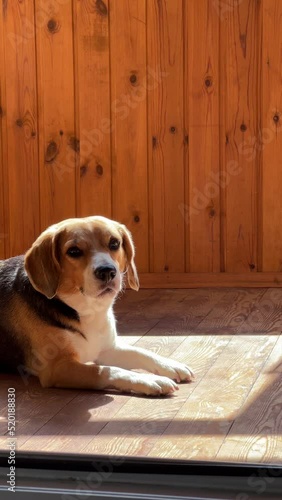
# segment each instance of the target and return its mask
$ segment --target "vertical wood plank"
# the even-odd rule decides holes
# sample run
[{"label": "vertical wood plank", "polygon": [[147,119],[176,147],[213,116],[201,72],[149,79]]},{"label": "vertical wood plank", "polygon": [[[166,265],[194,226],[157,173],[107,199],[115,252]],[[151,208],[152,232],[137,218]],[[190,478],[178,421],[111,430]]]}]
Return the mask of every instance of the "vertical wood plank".
[{"label": "vertical wood plank", "polygon": [[[185,64],[187,68],[185,82],[186,97],[185,102],[185,118],[188,122],[185,127],[188,131],[189,145],[189,178],[188,187],[189,213],[186,213],[187,230],[186,251],[186,268],[193,272],[218,272],[220,268],[220,205],[219,201],[220,189],[219,156],[219,47],[219,17],[212,3],[206,0],[199,0],[195,2],[186,2],[185,31]],[[184,169],[188,170],[188,165],[186,161]]]},{"label": "vertical wood plank", "polygon": [[109,55],[109,13],[108,0],[74,0],[75,69],[76,89],[76,113],[77,135],[79,142],[79,164],[77,181],[78,213],[81,217],[96,214],[111,217],[111,134],[110,111],[110,78]]},{"label": "vertical wood plank", "polygon": [[[0,259],[4,259],[6,255],[7,243],[6,233],[5,228],[5,220],[4,197],[4,188],[5,178],[4,171],[5,159],[4,154],[5,148],[4,117],[5,110],[6,106],[5,95],[5,78],[4,71],[1,71],[0,74]],[[3,24],[3,9],[1,4],[0,9],[0,67],[4,69],[4,57],[3,34],[4,29]]]},{"label": "vertical wood plank", "polygon": [[221,159],[222,163],[222,188],[224,227],[224,241],[225,253],[223,261],[224,270],[228,272],[257,272],[257,189],[258,185],[257,172],[259,161],[259,155],[257,145],[260,114],[258,105],[260,49],[259,11],[261,3],[248,0],[241,2],[235,2],[233,8],[225,9],[221,16],[221,27],[220,50],[222,95],[221,106],[221,121],[224,131],[221,135],[222,153]]},{"label": "vertical wood plank", "polygon": [[4,83],[2,79],[1,94],[5,85],[5,103],[3,103],[3,125],[5,141],[3,147],[5,152],[4,159],[5,163],[3,182],[5,186],[5,209],[10,216],[5,231],[9,233],[9,246],[7,250],[7,255],[15,255],[26,251],[39,232],[39,207],[38,184],[38,149],[36,75],[34,18],[34,6],[32,1],[22,0],[13,2],[3,2],[1,6],[3,25],[3,46],[1,70]]},{"label": "vertical wood plank", "polygon": [[184,141],[183,104],[183,7],[182,0],[150,0],[147,4],[147,15],[148,69],[151,91],[148,84],[148,136],[150,236],[151,249],[150,254],[150,272],[183,272],[185,268],[185,240],[184,217],[179,208],[184,201]]},{"label": "vertical wood plank", "polygon": [[76,215],[75,169],[78,144],[74,129],[74,67],[72,21],[72,1],[66,2],[46,3],[41,1],[35,2],[37,29],[36,33],[37,41],[37,62],[39,109],[40,139],[39,144],[40,162],[40,193],[41,225],[42,229],[55,222]]},{"label": "vertical wood plank", "polygon": [[147,163],[147,99],[146,76],[146,0],[112,0],[111,5],[110,18],[111,34],[111,84],[113,137],[112,142],[112,163],[113,173],[112,184],[113,218],[125,223],[133,235],[136,248],[136,259],[138,270],[145,273],[149,269],[148,236],[148,199],[147,186],[148,182]]},{"label": "vertical wood plank", "polygon": [[[1,124],[0,127],[0,260],[5,258],[6,253],[5,248],[5,221],[4,216],[5,218],[4,211],[4,173],[2,149],[2,141]],[[2,110],[1,100],[1,96],[0,98],[0,104]],[[1,23],[0,25],[0,30],[1,28]]]},{"label": "vertical wood plank", "polygon": [[262,67],[263,89],[262,95],[263,107],[263,127],[261,136],[262,148],[262,168],[263,184],[262,188],[263,220],[263,244],[262,261],[263,271],[282,271],[282,226],[281,222],[282,204],[282,94],[281,90],[282,64],[281,54],[282,48],[282,3],[278,0],[264,0],[263,5],[263,63]]}]

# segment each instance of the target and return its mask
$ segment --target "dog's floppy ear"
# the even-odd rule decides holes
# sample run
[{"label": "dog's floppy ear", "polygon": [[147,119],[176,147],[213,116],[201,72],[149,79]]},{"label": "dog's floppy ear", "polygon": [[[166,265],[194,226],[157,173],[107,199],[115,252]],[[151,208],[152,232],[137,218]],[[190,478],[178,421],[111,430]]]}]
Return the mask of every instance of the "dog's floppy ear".
[{"label": "dog's floppy ear", "polygon": [[139,281],[137,271],[134,260],[135,255],[135,251],[133,242],[132,237],[126,226],[120,224],[120,231],[122,235],[123,239],[123,247],[125,251],[128,266],[127,271],[127,277],[129,286],[133,289],[137,291],[139,290]]},{"label": "dog's floppy ear", "polygon": [[58,288],[61,270],[60,265],[57,259],[57,251],[59,234],[53,233],[44,234],[44,232],[34,243],[30,249],[26,252],[24,264],[26,272],[33,287],[38,291],[43,294],[49,299],[54,297]]}]

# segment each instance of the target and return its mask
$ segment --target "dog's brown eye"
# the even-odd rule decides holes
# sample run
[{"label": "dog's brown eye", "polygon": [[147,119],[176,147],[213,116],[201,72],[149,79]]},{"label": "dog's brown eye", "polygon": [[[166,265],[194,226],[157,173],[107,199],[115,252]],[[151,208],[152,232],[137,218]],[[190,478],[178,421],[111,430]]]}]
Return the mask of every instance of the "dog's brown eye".
[{"label": "dog's brown eye", "polygon": [[72,246],[74,247],[70,247],[67,251],[67,255],[73,258],[78,258],[82,256],[83,255],[83,251],[79,248],[76,246]]},{"label": "dog's brown eye", "polygon": [[113,251],[118,250],[120,246],[120,241],[116,238],[111,238],[109,244],[109,249]]}]

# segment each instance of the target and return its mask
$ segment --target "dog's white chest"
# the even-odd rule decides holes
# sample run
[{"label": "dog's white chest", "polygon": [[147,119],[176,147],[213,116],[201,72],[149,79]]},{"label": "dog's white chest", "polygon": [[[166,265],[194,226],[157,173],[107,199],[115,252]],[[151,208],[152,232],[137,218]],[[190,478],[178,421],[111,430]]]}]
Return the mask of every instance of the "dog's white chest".
[{"label": "dog's white chest", "polygon": [[80,329],[83,335],[76,335],[73,341],[73,345],[82,363],[96,360],[101,352],[110,348],[114,345],[116,336],[115,321],[112,312],[108,312],[110,313],[101,317],[99,314],[81,317],[80,325]]}]

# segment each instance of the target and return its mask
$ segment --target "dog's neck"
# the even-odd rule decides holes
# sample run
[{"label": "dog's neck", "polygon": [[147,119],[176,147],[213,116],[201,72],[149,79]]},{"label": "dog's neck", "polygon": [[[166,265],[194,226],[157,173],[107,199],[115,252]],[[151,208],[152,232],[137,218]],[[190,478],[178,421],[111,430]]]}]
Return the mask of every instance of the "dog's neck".
[{"label": "dog's neck", "polygon": [[94,297],[78,292],[76,293],[68,294],[58,294],[57,297],[70,307],[74,309],[78,314],[80,318],[90,317],[94,317],[98,313],[103,312],[106,316],[108,310],[111,310],[116,296],[112,296],[100,298]]}]

